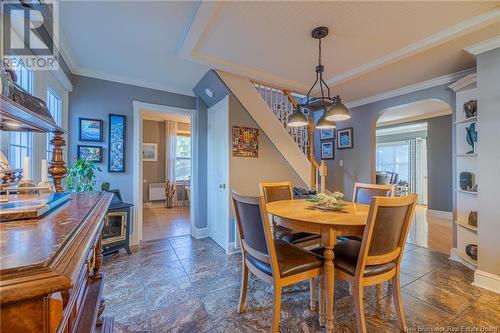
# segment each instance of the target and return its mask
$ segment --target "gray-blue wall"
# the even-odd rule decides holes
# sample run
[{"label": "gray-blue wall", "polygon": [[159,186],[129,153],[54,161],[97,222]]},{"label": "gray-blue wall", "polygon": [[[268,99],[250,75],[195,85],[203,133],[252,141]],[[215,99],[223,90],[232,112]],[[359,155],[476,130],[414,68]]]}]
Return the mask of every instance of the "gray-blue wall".
[{"label": "gray-blue wall", "polygon": [[[97,174],[97,186],[99,190],[102,182],[107,181],[111,183],[111,187],[120,189],[123,199],[128,202],[133,202],[133,185],[132,176],[133,172],[132,157],[133,110],[133,100],[144,102],[183,108],[196,109],[197,105],[195,97],[183,95],[98,79],[74,75],[73,80],[74,89],[69,95],[69,125],[68,141],[69,165],[75,161],[77,154],[77,144],[83,144],[104,146],[104,161],[98,166],[103,170]],[[126,167],[124,173],[108,173],[108,117],[109,113],[126,115]],[[100,119],[104,121],[103,142],[79,142],[79,117]]]},{"label": "gray-blue wall", "polygon": [[[375,131],[377,120],[385,109],[391,107],[433,98],[441,100],[449,105],[453,111],[455,103],[455,96],[452,90],[448,89],[447,84],[426,89],[364,105],[351,109],[352,119],[337,123],[338,129],[353,127],[353,138],[354,148],[350,149],[336,150],[335,160],[328,160],[327,189],[343,191],[347,198],[351,198],[354,184],[356,182],[362,182],[375,183],[375,163],[374,152],[376,141]],[[449,174],[454,175],[453,167],[451,166],[438,170],[443,173],[442,179],[448,179]],[[316,131],[315,149],[316,157],[319,161],[319,131]],[[452,205],[449,205],[449,199],[446,199],[446,203],[441,209],[433,208],[439,210],[452,211]],[[429,182],[429,193],[436,191],[433,183]],[[449,188],[451,198],[452,186],[437,184],[438,187]],[[451,141],[455,133],[451,132],[446,139]],[[343,160],[345,166],[339,167],[339,160]],[[320,117],[318,112],[315,116],[316,120]],[[454,113],[451,118],[454,119]],[[452,154],[454,149],[452,145]]]}]

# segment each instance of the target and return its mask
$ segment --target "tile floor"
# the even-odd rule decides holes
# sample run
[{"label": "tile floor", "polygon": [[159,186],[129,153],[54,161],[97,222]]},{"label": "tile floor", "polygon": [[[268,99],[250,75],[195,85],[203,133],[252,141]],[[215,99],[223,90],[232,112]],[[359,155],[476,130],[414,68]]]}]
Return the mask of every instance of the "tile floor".
[{"label": "tile floor", "polygon": [[[272,307],[272,287],[251,276],[246,312],[240,315],[236,311],[240,286],[241,254],[226,255],[223,250],[210,239],[195,240],[189,236],[180,236],[157,241],[145,242],[129,256],[121,252],[105,259],[104,268],[106,275],[104,295],[106,302],[105,315],[115,317],[115,332],[268,332]],[[459,264],[448,260],[446,255],[409,244],[406,248],[402,266],[402,288],[406,315],[409,331],[422,332],[434,329],[469,328],[497,333],[500,326],[500,295],[472,286],[473,272]],[[317,320],[317,313],[310,311],[308,305],[308,282],[285,289],[282,297],[281,332],[322,332]],[[397,321],[389,288],[385,286],[383,303],[377,305],[375,287],[366,288],[366,315],[368,332],[398,332]],[[356,332],[352,298],[345,283],[340,281],[336,284],[335,297],[335,332]]]}]

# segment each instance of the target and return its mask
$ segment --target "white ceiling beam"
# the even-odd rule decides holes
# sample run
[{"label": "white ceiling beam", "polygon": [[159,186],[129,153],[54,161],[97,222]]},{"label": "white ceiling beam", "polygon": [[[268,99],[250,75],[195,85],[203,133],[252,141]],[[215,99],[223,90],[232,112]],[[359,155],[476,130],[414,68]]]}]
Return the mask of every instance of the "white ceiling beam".
[{"label": "white ceiling beam", "polygon": [[451,40],[462,36],[500,21],[500,7],[498,7],[459,23],[451,27],[434,34],[393,52],[387,54],[382,57],[340,74],[333,77],[327,80],[327,85],[336,85],[367,73],[382,67],[411,56],[442,44]]}]

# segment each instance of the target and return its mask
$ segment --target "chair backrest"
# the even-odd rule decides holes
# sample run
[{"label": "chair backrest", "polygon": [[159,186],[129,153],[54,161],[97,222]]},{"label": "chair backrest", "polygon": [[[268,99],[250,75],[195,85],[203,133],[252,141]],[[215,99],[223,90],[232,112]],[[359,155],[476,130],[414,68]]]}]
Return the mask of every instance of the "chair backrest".
[{"label": "chair backrest", "polygon": [[260,191],[260,195],[264,197],[265,202],[268,203],[275,201],[284,200],[293,200],[293,193],[292,186],[290,182],[274,182],[270,183],[260,183],[259,185]]},{"label": "chair backrest", "polygon": [[406,239],[413,216],[417,198],[417,194],[413,194],[403,197],[374,197],[371,204],[361,246],[356,274],[359,274],[364,271],[365,266],[383,264],[391,262],[399,262],[401,259]]},{"label": "chair backrest", "polygon": [[395,188],[393,185],[365,184],[367,183],[355,183],[352,201],[356,203],[367,204],[371,204],[373,196],[381,196],[392,197],[394,196]]}]

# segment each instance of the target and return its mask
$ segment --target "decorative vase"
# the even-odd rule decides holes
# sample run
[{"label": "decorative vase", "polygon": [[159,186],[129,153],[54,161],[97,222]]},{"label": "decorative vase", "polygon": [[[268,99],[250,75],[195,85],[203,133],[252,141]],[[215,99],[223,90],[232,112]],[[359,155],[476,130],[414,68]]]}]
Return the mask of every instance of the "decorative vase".
[{"label": "decorative vase", "polygon": [[476,227],[478,226],[477,222],[478,218],[477,211],[472,211],[469,213],[468,220],[468,224],[471,226]]},{"label": "decorative vase", "polygon": [[477,246],[476,244],[468,244],[465,249],[466,254],[470,257],[475,260],[477,260],[477,255],[478,251]]},{"label": "decorative vase", "polygon": [[467,102],[463,105],[463,106],[466,118],[469,118],[477,116],[477,100],[471,100]]}]

